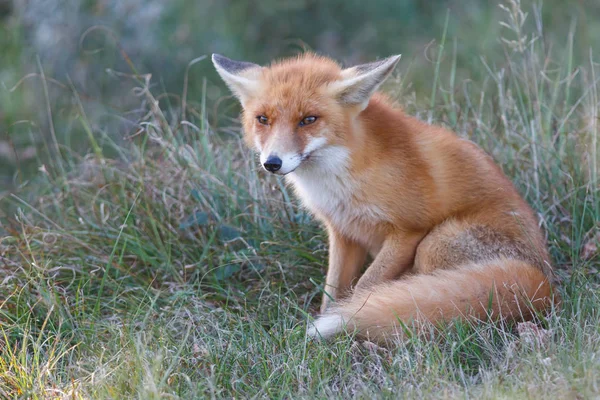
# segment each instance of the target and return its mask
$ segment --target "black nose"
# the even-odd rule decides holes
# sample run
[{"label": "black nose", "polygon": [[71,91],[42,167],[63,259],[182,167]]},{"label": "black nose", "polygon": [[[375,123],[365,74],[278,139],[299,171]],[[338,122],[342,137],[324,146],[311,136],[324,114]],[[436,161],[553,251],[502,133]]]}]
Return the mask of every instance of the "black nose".
[{"label": "black nose", "polygon": [[270,172],[275,172],[281,169],[282,165],[282,161],[279,157],[275,156],[269,156],[265,163],[263,164],[265,169]]}]

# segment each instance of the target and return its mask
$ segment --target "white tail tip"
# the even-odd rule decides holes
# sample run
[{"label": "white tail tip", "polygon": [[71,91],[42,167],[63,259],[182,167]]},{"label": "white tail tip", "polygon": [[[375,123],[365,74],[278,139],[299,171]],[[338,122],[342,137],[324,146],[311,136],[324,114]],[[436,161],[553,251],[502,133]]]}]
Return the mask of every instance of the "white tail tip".
[{"label": "white tail tip", "polygon": [[307,332],[307,336],[313,338],[321,338],[326,339],[331,337],[341,332],[343,328],[343,317],[339,314],[330,314],[319,317],[308,329]]}]

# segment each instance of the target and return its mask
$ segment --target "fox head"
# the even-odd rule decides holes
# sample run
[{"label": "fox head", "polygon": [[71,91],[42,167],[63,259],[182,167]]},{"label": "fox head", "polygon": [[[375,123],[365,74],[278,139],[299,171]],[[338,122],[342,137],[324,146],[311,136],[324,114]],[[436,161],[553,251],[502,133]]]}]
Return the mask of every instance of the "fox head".
[{"label": "fox head", "polygon": [[399,55],[374,62],[343,69],[331,59],[308,53],[298,57],[281,61],[265,67],[252,63],[232,60],[214,53],[212,60],[219,74],[241,103],[243,110],[243,124],[246,142],[260,153],[260,163],[268,172],[285,175],[307,164],[319,166],[328,163],[326,150],[349,142],[354,120],[367,106],[371,97],[393,70],[399,60]]}]

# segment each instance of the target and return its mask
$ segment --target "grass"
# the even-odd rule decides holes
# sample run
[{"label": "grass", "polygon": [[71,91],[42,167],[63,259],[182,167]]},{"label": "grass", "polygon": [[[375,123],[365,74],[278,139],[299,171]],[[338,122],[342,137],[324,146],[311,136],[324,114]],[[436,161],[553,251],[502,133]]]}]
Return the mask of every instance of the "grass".
[{"label": "grass", "polygon": [[[483,81],[457,82],[452,43],[442,40],[431,72],[436,90],[425,100],[413,93],[400,75],[390,81],[385,90],[397,97],[409,112],[431,122],[445,125],[489,151],[540,215],[562,284],[563,307],[539,326],[456,323],[438,328],[434,337],[413,337],[389,350],[343,336],[330,343],[310,342],[303,334],[320,298],[327,252],[323,230],[306,213],[279,179],[264,175],[241,141],[238,121],[225,115],[217,119],[203,96],[198,103],[173,95],[155,95],[148,77],[125,74],[119,78],[138,89],[140,118],[134,126],[115,134],[86,116],[86,109],[75,90],[70,95],[78,110],[70,115],[70,126],[90,143],[84,156],[52,141],[37,153],[52,155],[38,160],[40,172],[0,200],[0,397],[7,398],[303,398],[375,398],[398,397],[499,398],[588,398],[600,395],[599,241],[600,197],[598,171],[598,73],[593,54],[585,65],[577,65],[571,57],[555,59],[537,31],[527,31],[518,2],[507,3],[504,36],[505,61],[497,66],[481,62]],[[215,111],[221,116],[233,101]]]}]

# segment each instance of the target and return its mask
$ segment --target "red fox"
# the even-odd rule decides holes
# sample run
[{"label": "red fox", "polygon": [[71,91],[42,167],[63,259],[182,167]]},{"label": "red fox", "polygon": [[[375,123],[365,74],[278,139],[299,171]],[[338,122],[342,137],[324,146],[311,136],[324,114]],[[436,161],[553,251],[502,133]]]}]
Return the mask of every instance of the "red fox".
[{"label": "red fox", "polygon": [[[461,318],[527,320],[554,307],[557,298],[552,291],[556,283],[545,241],[534,213],[493,160],[474,144],[441,127],[430,125],[406,114],[377,90],[397,65],[400,55],[343,70],[334,60],[309,53],[261,67],[254,63],[235,61],[214,53],[212,59],[217,71],[241,103],[245,142],[260,153],[260,161],[265,170],[285,177],[304,204],[326,227],[329,239],[329,262],[320,316],[308,330],[308,336],[328,338],[347,330],[365,338],[380,341],[403,335],[403,326],[428,321],[435,323]],[[374,259],[363,273],[367,255]]]}]

